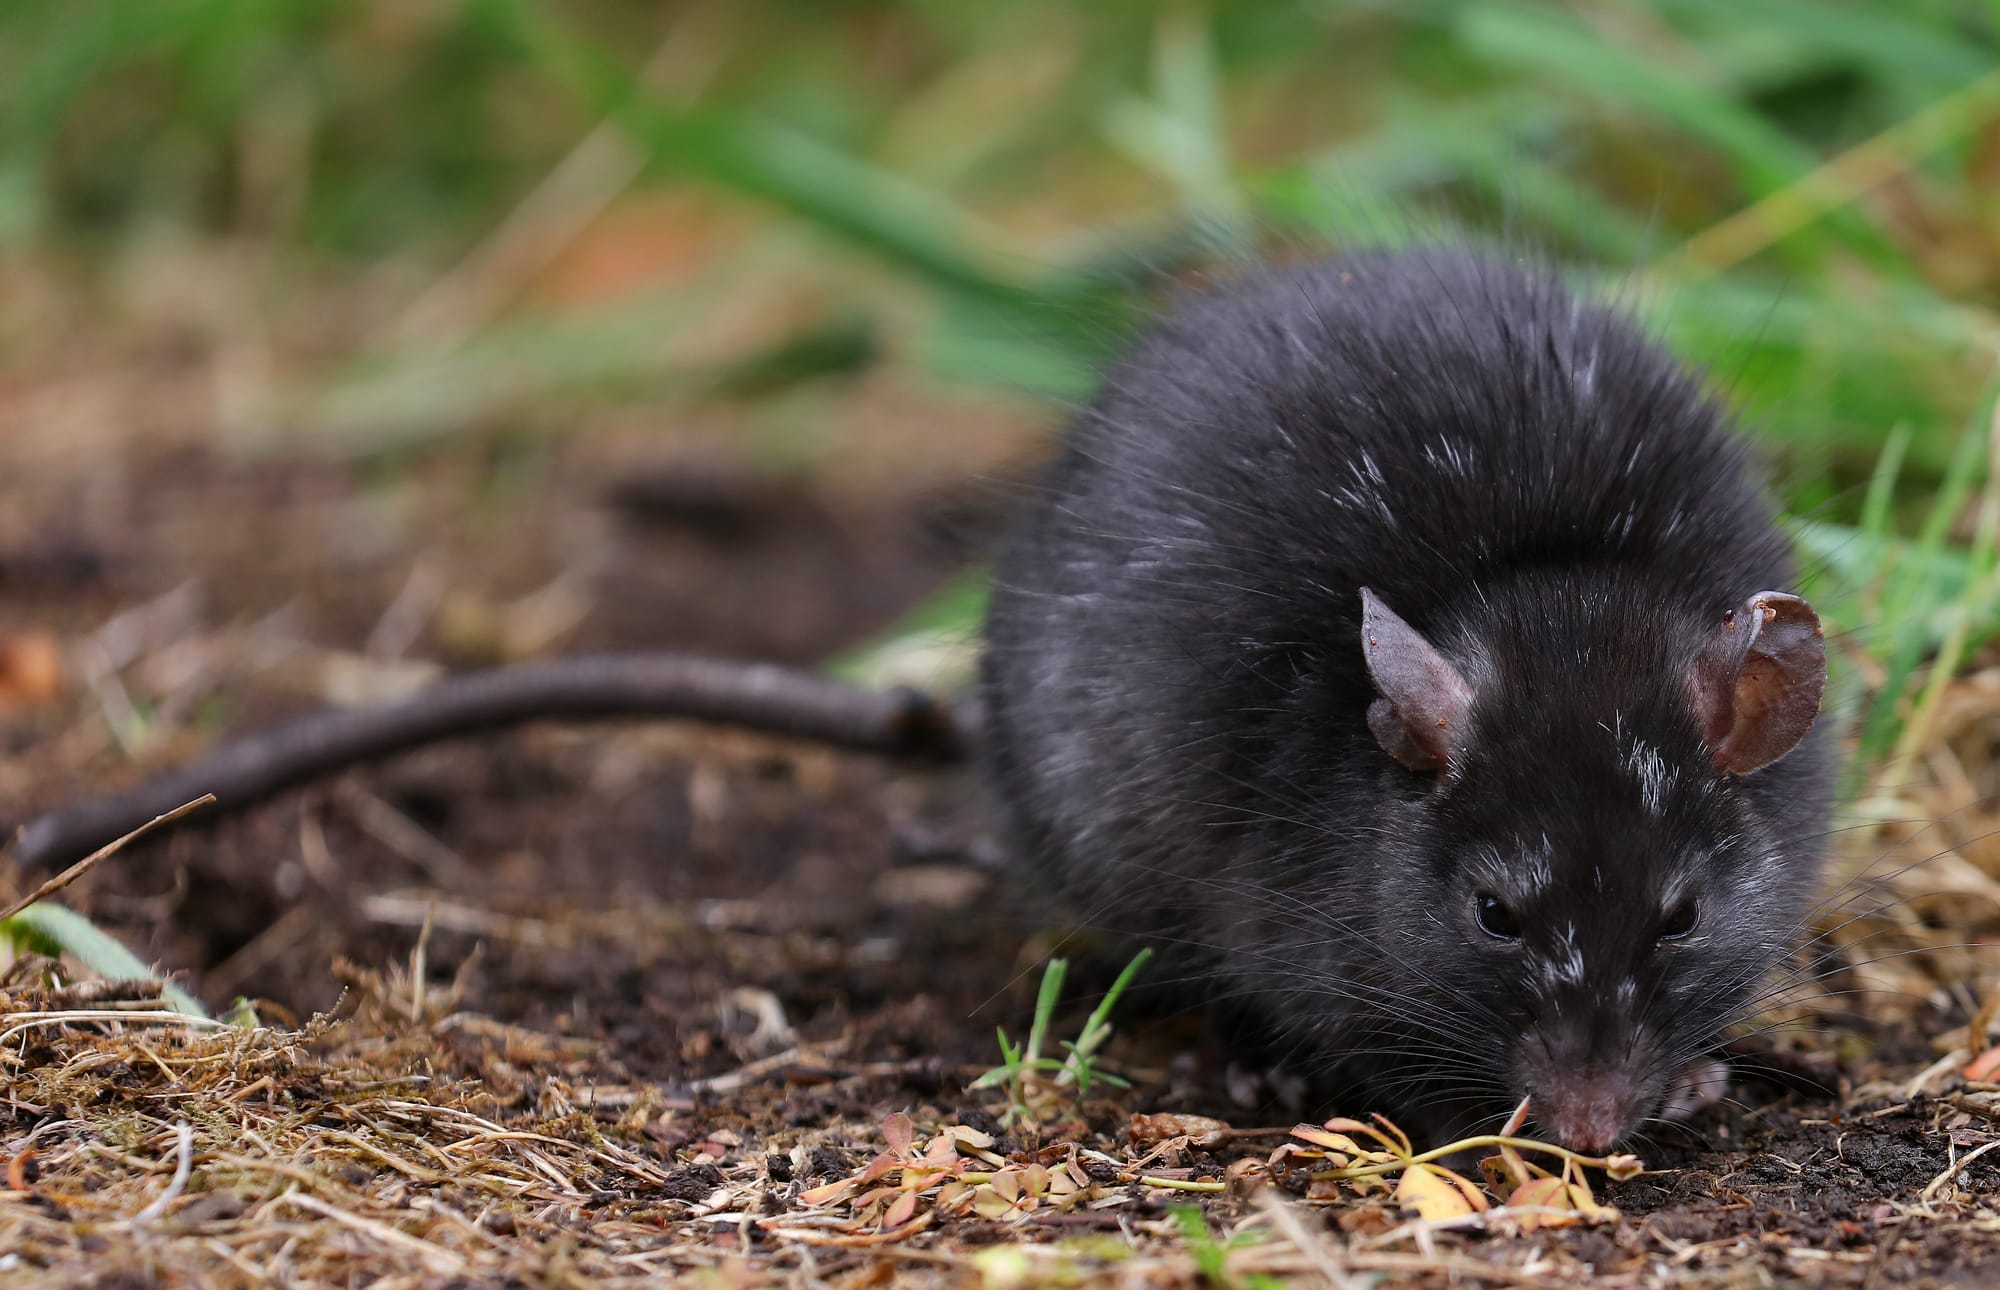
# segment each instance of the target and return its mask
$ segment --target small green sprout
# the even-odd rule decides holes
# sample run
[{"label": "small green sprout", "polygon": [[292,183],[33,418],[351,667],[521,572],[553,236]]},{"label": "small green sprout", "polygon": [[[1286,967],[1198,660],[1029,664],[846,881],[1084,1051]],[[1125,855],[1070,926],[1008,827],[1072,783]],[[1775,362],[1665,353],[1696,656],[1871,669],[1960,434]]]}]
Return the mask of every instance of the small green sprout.
[{"label": "small green sprout", "polygon": [[[16,952],[27,951],[55,957],[65,953],[104,980],[157,980],[153,971],[120,943],[80,914],[54,902],[42,900],[0,921],[0,940]],[[205,1019],[209,1015],[191,994],[170,982],[161,981],[161,998],[171,1011]]]},{"label": "small green sprout", "polygon": [[1259,1237],[1255,1232],[1241,1233],[1225,1243],[1217,1241],[1200,1209],[1190,1205],[1173,1206],[1169,1212],[1179,1226],[1190,1257],[1201,1276],[1211,1285],[1232,1290],[1279,1290],[1283,1283],[1274,1277],[1253,1273],[1245,1276],[1233,1275],[1228,1265],[1230,1252],[1258,1243]]},{"label": "small green sprout", "polygon": [[[1125,1080],[1097,1068],[1097,1055],[1112,1033],[1109,1017],[1115,1004],[1153,953],[1146,947],[1128,963],[1087,1020],[1075,1041],[1059,1041],[1068,1056],[1060,1058],[1042,1055],[1052,1019],[1066,976],[1067,960],[1052,958],[1045,968],[1026,1045],[1017,1048],[1003,1027],[996,1029],[1003,1062],[977,1079],[967,1091],[1006,1086],[1010,1103],[1005,1119],[1007,1123],[1037,1118],[1037,1108],[1045,1109],[1049,1091],[1074,1087],[1077,1100],[1087,1095],[1092,1084],[1099,1081],[1121,1088],[1129,1086]],[[1046,1090],[1032,1087],[1043,1080],[1048,1084]]]}]

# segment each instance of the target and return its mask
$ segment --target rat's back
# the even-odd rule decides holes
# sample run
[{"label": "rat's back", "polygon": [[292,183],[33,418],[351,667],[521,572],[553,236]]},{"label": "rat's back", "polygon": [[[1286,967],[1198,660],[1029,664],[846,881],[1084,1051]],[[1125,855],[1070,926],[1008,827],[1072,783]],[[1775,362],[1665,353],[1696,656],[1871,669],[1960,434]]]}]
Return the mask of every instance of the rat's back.
[{"label": "rat's back", "polygon": [[1231,831],[1330,801],[1364,831],[1382,760],[1364,721],[1374,690],[1356,642],[1364,585],[1434,640],[1469,630],[1468,609],[1526,579],[1581,578],[1624,590],[1639,629],[1672,637],[1676,622],[1708,629],[1747,594],[1788,584],[1793,574],[1768,506],[1746,477],[1744,454],[1696,383],[1674,359],[1617,312],[1581,300],[1549,275],[1508,261],[1445,250],[1362,254],[1263,272],[1181,306],[1109,373],[1002,555],[989,620],[985,681],[990,769],[1024,858],[1047,864],[1109,926],[1174,930],[1203,894],[1170,876],[1213,881],[1232,864]]}]

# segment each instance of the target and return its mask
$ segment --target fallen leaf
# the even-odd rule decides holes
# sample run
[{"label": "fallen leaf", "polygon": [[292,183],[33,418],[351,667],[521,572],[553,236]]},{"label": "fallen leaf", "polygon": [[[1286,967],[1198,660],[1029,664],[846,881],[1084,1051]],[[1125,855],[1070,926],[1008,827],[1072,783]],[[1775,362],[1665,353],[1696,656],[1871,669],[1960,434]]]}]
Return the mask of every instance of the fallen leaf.
[{"label": "fallen leaf", "polygon": [[[1534,1178],[1514,1189],[1505,1207],[1509,1210],[1573,1210],[1566,1183],[1560,1177]],[[1523,1230],[1567,1225],[1573,1220],[1562,1214],[1526,1212],[1518,1214],[1518,1221]]]},{"label": "fallen leaf", "polygon": [[1984,1082],[1990,1082],[2000,1075],[2000,1046],[1994,1046],[1985,1050],[1971,1060],[1962,1070],[1963,1077],[1968,1080]]},{"label": "fallen leaf", "polygon": [[889,1208],[882,1220],[882,1228],[886,1231],[901,1227],[915,1217],[919,1200],[918,1193],[914,1191],[905,1191]]},{"label": "fallen leaf", "polygon": [[61,647],[54,636],[46,631],[30,630],[0,635],[0,710],[19,710],[43,705],[59,697],[62,688],[64,667]]},{"label": "fallen leaf", "polygon": [[971,1207],[978,1216],[992,1220],[1008,1219],[1018,1215],[1013,1195],[1004,1195],[996,1188],[989,1184],[976,1190]]},{"label": "fallen leaf", "polygon": [[798,1198],[801,1203],[811,1206],[818,1206],[832,1203],[859,1185],[859,1179],[851,1177],[800,1192]]},{"label": "fallen leaf", "polygon": [[1292,1135],[1304,1142],[1341,1154],[1344,1158],[1337,1160],[1336,1164],[1345,1164],[1349,1158],[1367,1154],[1350,1136],[1311,1125],[1301,1124],[1292,1129]]},{"label": "fallen leaf", "polygon": [[975,1151],[983,1151],[992,1147],[996,1139],[990,1134],[978,1130],[966,1125],[952,1125],[941,1130],[940,1137],[964,1146]]},{"label": "fallen leaf", "polygon": [[1134,1114],[1126,1128],[1127,1139],[1136,1147],[1149,1148],[1175,1138],[1186,1137],[1196,1145],[1211,1146],[1222,1140],[1222,1136],[1229,1132],[1231,1126],[1225,1122],[1205,1116],[1164,1113],[1160,1114]]},{"label": "fallen leaf", "polygon": [[1572,1206],[1586,1222],[1615,1222],[1619,1217],[1618,1209],[1597,1202],[1586,1184],[1580,1181],[1573,1181],[1568,1184],[1569,1197]]},{"label": "fallen leaf", "polygon": [[1413,1210],[1425,1221],[1438,1221],[1462,1217],[1487,1209],[1486,1200],[1471,1183],[1451,1172],[1431,1165],[1413,1165],[1404,1171],[1395,1189],[1395,1199],[1400,1205]]}]

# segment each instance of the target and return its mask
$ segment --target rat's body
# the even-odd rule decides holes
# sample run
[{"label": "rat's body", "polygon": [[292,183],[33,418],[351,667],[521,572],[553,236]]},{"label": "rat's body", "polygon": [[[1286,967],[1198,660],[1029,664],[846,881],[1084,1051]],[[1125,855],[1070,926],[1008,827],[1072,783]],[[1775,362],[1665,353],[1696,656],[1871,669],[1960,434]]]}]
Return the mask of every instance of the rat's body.
[{"label": "rat's body", "polygon": [[987,630],[985,757],[1016,848],[1092,925],[1186,946],[1219,1007],[1251,1017],[1357,1099],[1441,1132],[1500,1117],[1527,1092],[1545,1129],[1587,1149],[1605,1149],[1649,1118],[1791,944],[1813,888],[1831,775],[1827,738],[1807,735],[1824,673],[1816,619],[1788,591],[1796,574],[1742,449],[1696,381],[1631,323],[1530,270],[1453,251],[1361,255],[1263,273],[1181,307],[1110,373],[1003,554]]}]

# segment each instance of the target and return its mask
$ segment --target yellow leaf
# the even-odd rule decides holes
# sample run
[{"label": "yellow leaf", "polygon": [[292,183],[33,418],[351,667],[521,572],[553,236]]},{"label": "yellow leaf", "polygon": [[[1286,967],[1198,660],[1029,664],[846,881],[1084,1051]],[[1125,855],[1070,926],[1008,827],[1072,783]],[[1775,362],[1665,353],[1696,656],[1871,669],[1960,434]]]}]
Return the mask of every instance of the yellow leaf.
[{"label": "yellow leaf", "polygon": [[[1548,1177],[1532,1179],[1515,1188],[1508,1200],[1507,1209],[1540,1209],[1569,1210],[1573,1208],[1566,1184],[1561,1178]],[[1518,1220],[1523,1230],[1568,1225],[1572,1220],[1565,1215],[1533,1212],[1518,1214]]]},{"label": "yellow leaf", "polygon": [[975,1150],[983,1150],[993,1147],[995,1140],[993,1136],[966,1125],[954,1125],[943,1129],[941,1135]]},{"label": "yellow leaf", "polygon": [[1349,1136],[1302,1123],[1292,1130],[1292,1135],[1304,1142],[1351,1157],[1362,1153],[1362,1149]]},{"label": "yellow leaf", "polygon": [[1584,1221],[1595,1223],[1616,1221],[1620,1216],[1616,1208],[1597,1203],[1586,1184],[1578,1181],[1567,1184],[1570,1202]]},{"label": "yellow leaf", "polygon": [[1395,1190],[1395,1198],[1400,1205],[1413,1210],[1425,1221],[1437,1221],[1463,1217],[1484,1208],[1483,1199],[1462,1179],[1426,1165],[1416,1165],[1404,1171]]},{"label": "yellow leaf", "polygon": [[1012,1199],[999,1195],[989,1186],[977,1189],[972,1202],[972,1210],[980,1216],[989,1219],[1001,1219],[1009,1216],[1015,1211]]}]

